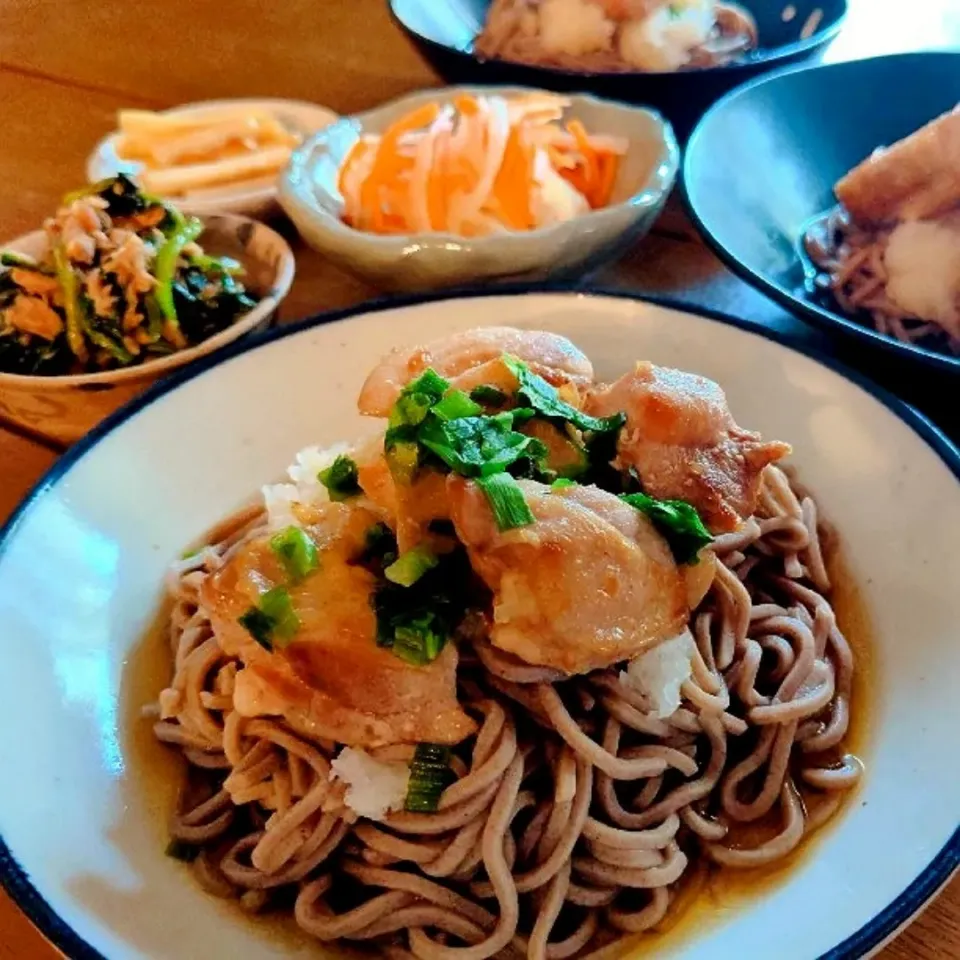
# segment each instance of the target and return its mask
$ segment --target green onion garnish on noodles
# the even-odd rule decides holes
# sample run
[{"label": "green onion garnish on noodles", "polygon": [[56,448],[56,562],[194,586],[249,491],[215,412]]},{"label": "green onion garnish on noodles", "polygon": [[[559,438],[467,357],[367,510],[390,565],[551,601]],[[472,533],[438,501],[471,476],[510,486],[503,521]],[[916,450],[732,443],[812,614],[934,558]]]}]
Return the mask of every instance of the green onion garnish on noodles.
[{"label": "green onion garnish on noodles", "polygon": [[275,587],[262,595],[257,606],[250,607],[238,620],[258,644],[271,652],[277,647],[286,647],[300,629],[300,621],[294,609],[290,595],[285,587]]},{"label": "green onion garnish on noodles", "polygon": [[410,766],[410,773],[404,807],[407,812],[435,812],[443,792],[457,777],[450,766],[451,752],[449,747],[427,743],[417,744]]},{"label": "green onion garnish on noodles", "polygon": [[327,488],[331,501],[342,501],[357,495],[362,492],[358,482],[358,468],[356,462],[348,456],[338,455],[329,468],[320,471],[317,476],[319,482]]},{"label": "green onion garnish on noodles", "polygon": [[439,561],[435,554],[425,545],[419,545],[400,555],[398,559],[384,570],[385,577],[390,581],[401,586],[408,587],[413,585],[429,570],[437,566]]},{"label": "green onion garnish on noodles", "polygon": [[712,542],[712,538],[695,507],[685,501],[675,500],[659,500],[642,493],[621,494],[621,499],[648,516],[670,547],[677,563],[695,564],[698,560],[698,553],[703,547]]},{"label": "green onion garnish on noodles", "polygon": [[280,560],[291,582],[298,583],[319,567],[318,551],[315,544],[303,529],[296,526],[290,526],[276,534],[270,540],[270,547]]},{"label": "green onion garnish on noodles", "polygon": [[424,666],[434,661],[441,653],[446,643],[446,634],[441,630],[436,617],[431,613],[425,613],[419,617],[408,620],[406,624],[395,626],[391,649],[394,655],[403,660],[416,666]]},{"label": "green onion garnish on noodles", "polygon": [[482,407],[471,399],[467,394],[459,390],[455,390],[448,393],[431,408],[431,413],[445,421],[477,416],[483,413]]},{"label": "green onion garnish on noodles", "polygon": [[551,484],[551,488],[554,490],[564,489],[577,486],[576,480],[561,477],[554,480]]},{"label": "green onion garnish on noodles", "polygon": [[499,530],[504,531],[532,524],[535,519],[515,478],[508,473],[502,472],[491,476],[477,479],[477,483],[487,497]]},{"label": "green onion garnish on noodles", "polygon": [[549,419],[558,419],[572,424],[580,430],[598,433],[606,433],[618,431],[625,422],[625,416],[622,412],[606,418],[598,418],[587,415],[561,399],[557,388],[530,370],[525,363],[513,357],[505,355],[502,360],[518,380],[518,397],[538,414]]}]

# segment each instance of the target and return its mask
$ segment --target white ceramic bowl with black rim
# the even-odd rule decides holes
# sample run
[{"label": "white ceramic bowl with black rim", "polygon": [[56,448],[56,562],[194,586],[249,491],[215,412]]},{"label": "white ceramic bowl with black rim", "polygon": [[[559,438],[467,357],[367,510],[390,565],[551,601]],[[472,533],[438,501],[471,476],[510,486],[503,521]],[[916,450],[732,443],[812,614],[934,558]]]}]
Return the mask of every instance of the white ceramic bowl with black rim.
[{"label": "white ceramic bowl with black rim", "polygon": [[623,137],[629,145],[619,167],[610,204],[559,223],[527,231],[508,231],[472,238],[442,231],[383,235],[355,229],[342,221],[343,199],[338,188],[339,169],[361,135],[381,133],[395,121],[426,103],[449,104],[464,94],[514,96],[532,92],[522,87],[452,87],[415,93],[362,114],[342,118],[304,143],[294,154],[280,181],[280,201],[306,242],[337,265],[380,289],[407,292],[451,287],[493,281],[538,281],[578,276],[617,258],[649,231],[669,196],[679,167],[680,153],[670,124],[652,110],[582,94],[571,94],[564,120],[580,119],[589,132]]},{"label": "white ceramic bowl with black rim", "polygon": [[177,770],[137,717],[139,707],[164,684],[163,638],[144,639],[157,608],[166,567],[183,546],[278,475],[298,448],[353,437],[376,426],[359,418],[353,403],[366,373],[386,349],[489,323],[550,329],[569,336],[593,359],[599,378],[613,378],[639,357],[707,374],[723,385],[739,421],[794,444],[793,461],[837,530],[870,617],[876,663],[863,756],[867,772],[855,798],[792,871],[757,899],[712,918],[681,939],[658,945],[658,956],[696,960],[776,956],[778,960],[850,960],[870,955],[913,917],[945,885],[960,864],[960,646],[955,605],[958,568],[955,534],[960,525],[960,452],[914,411],[834,363],[795,350],[742,321],[681,311],[630,297],[567,293],[481,294],[370,305],[266,334],[254,344],[238,344],[157,386],[82,441],[44,478],[0,534],[1,699],[17,733],[0,739],[0,762],[9,788],[0,792],[0,879],[33,921],[71,958],[315,957],[318,944],[278,933],[269,918],[252,919],[195,887],[184,865],[164,856],[165,824],[176,792]]}]

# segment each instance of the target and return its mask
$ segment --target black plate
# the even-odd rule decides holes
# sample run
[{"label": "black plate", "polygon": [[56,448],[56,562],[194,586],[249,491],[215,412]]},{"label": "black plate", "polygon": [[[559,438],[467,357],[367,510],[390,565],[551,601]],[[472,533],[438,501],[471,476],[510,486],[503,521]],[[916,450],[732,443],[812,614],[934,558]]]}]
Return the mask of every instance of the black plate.
[{"label": "black plate", "polygon": [[[449,83],[525,85],[563,91],[588,91],[611,98],[652,106],[668,116],[680,135],[685,138],[705,109],[723,94],[766,69],[800,60],[814,53],[836,36],[847,10],[847,0],[740,0],[740,5],[750,11],[759,25],[760,48],[740,62],[721,67],[668,73],[587,73],[479,59],[473,52],[474,40],[483,25],[491,0],[389,0],[393,15],[439,74]],[[816,32],[806,40],[799,37],[807,18],[818,9],[823,13]],[[790,5],[797,11],[787,23],[781,14]]]},{"label": "black plate", "polygon": [[807,293],[799,243],[806,222],[836,204],[832,188],[837,179],[879,147],[902,138],[960,102],[960,53],[941,52],[898,55],[855,62],[793,70],[756,81],[721,100],[704,117],[689,140],[683,166],[684,193],[692,219],[719,256],[738,274],[792,311],[834,333],[850,334],[871,345],[948,370],[960,372],[960,358],[918,345],[906,344],[882,335],[833,309],[827,301]]}]

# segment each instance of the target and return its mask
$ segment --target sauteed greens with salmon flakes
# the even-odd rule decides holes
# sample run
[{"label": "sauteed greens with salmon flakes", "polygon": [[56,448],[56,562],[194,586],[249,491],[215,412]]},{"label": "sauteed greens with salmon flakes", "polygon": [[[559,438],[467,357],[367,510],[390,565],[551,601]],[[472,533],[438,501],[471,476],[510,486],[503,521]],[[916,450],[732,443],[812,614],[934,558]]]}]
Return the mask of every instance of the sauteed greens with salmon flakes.
[{"label": "sauteed greens with salmon flakes", "polygon": [[244,269],[233,258],[209,256],[198,243],[204,224],[167,203],[143,192],[123,174],[67,195],[54,216],[43,223],[50,247],[40,261],[11,251],[0,256],[0,372],[33,375],[57,375],[87,373],[136,365],[195,345],[224,330],[255,306],[255,301],[239,279]]}]

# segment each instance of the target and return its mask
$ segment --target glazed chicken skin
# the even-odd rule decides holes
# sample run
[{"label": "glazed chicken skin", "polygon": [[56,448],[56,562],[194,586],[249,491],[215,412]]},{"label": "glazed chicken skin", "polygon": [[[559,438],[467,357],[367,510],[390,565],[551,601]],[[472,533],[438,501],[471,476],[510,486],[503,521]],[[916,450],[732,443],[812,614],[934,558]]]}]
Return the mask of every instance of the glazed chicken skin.
[{"label": "glazed chicken skin", "polygon": [[694,374],[641,362],[634,370],[610,385],[594,388],[586,399],[585,408],[591,415],[603,417],[623,411],[628,418],[618,440],[616,465],[622,470],[635,469],[645,493],[656,498],[682,500],[694,505],[712,533],[730,532],[755,511],[763,469],[791,453],[787,443],[764,441],[759,434],[738,427],[730,411],[723,390],[713,381]]},{"label": "glazed chicken skin", "polygon": [[553,333],[502,327],[487,327],[461,332],[417,347],[394,350],[368,375],[358,399],[358,409],[364,415],[386,417],[405,386],[429,368],[451,381],[453,387],[468,391],[481,384],[515,390],[516,380],[500,359],[506,354],[524,361],[535,372],[555,386],[569,384],[582,388],[593,382],[593,369],[590,360],[566,338]]},{"label": "glazed chicken skin", "polygon": [[547,666],[571,674],[583,673],[633,658],[683,630],[688,616],[687,585],[666,543],[644,515],[615,496],[595,487],[579,486],[557,489],[532,481],[518,481],[535,521],[526,527],[500,532],[484,494],[474,483],[452,476],[448,482],[451,513],[457,534],[467,548],[473,568],[495,594],[491,643],[530,664]]},{"label": "glazed chicken skin", "polygon": [[287,647],[270,652],[258,644],[238,620],[270,588],[287,582],[284,571],[265,534],[243,544],[222,568],[205,581],[200,600],[209,614],[217,640],[226,655],[238,657],[245,663],[235,679],[234,707],[243,716],[283,715],[292,727],[314,738],[328,738],[350,746],[371,748],[394,743],[457,743],[475,730],[475,724],[458,705],[456,693],[457,650],[449,643],[432,663],[415,667],[376,644],[376,618],[371,603],[375,577],[365,569],[350,562],[362,552],[367,531],[379,518],[362,509],[332,502],[319,509],[305,530],[318,547],[319,570],[288,590],[301,626]]}]

